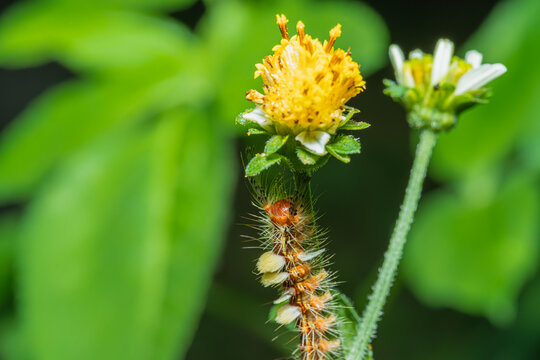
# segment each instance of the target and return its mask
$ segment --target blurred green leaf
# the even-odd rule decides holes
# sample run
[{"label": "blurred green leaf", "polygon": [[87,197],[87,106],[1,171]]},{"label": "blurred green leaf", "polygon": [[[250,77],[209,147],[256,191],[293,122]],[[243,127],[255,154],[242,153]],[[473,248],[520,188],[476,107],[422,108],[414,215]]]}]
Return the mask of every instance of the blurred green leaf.
[{"label": "blurred green leaf", "polygon": [[180,84],[190,81],[181,75],[166,82],[147,83],[138,79],[106,83],[98,81],[69,83],[48,92],[30,106],[11,126],[1,137],[0,146],[0,201],[14,200],[26,197],[59,160],[89,143],[95,138],[112,129],[133,124],[162,111],[182,103],[194,103],[199,97],[195,85],[189,90]]},{"label": "blurred green leaf", "polygon": [[372,73],[382,67],[387,62],[388,31],[381,17],[367,5],[358,2],[346,1],[288,1],[284,0],[274,1],[231,1],[209,1],[208,10],[197,28],[209,56],[201,59],[212,73],[215,83],[219,85],[219,102],[224,117],[229,117],[253,105],[245,100],[243,94],[250,89],[260,89],[262,85],[260,79],[254,81],[253,76],[256,63],[260,63],[264,56],[269,55],[273,46],[279,43],[281,37],[274,15],[284,13],[289,19],[289,32],[294,35],[297,21],[302,20],[306,26],[306,33],[322,40],[328,39],[329,30],[338,23],[342,24],[343,36],[336,41],[336,46],[345,49],[350,47],[353,59],[361,65],[361,71],[364,76]]},{"label": "blurred green leaf", "polygon": [[0,217],[0,310],[7,300],[7,299],[11,293],[13,270],[13,266],[14,248],[17,242],[18,230],[18,216],[9,214]]},{"label": "blurred green leaf", "polygon": [[404,272],[409,285],[422,301],[434,306],[447,306],[469,313],[487,316],[496,324],[506,324],[514,318],[516,302],[520,290],[525,281],[529,279],[536,267],[539,252],[538,235],[538,219],[540,215],[540,195],[536,182],[526,175],[516,175],[504,182],[489,202],[482,204],[471,202],[447,191],[443,191],[430,195],[421,203],[417,220],[412,229],[404,260]]},{"label": "blurred green leaf", "polygon": [[35,359],[172,359],[185,352],[202,307],[221,242],[230,186],[231,165],[229,148],[219,130],[212,127],[204,117],[172,112],[156,121],[131,130],[111,134],[72,158],[43,186],[30,207],[24,223],[19,254],[21,308],[25,341]]},{"label": "blurred green leaf", "polygon": [[344,354],[348,353],[353,345],[357,334],[357,330],[361,320],[352,303],[348,297],[336,291],[333,294],[333,299],[336,303],[336,314],[338,318],[337,326],[341,341],[341,348]]},{"label": "blurred green leaf", "polygon": [[[2,16],[0,23],[0,63],[13,66],[32,65],[52,59],[56,59],[78,70],[109,70],[109,76],[135,71],[142,66],[154,66],[152,73],[175,69],[189,60],[189,44],[194,41],[185,27],[176,22],[138,12],[132,12],[108,6],[95,6],[87,4],[71,3],[32,2],[19,4],[13,7]],[[146,76],[144,72],[137,76]]]},{"label": "blurred green leaf", "polygon": [[540,37],[540,28],[537,24],[540,13],[540,2],[533,0],[504,1],[498,5],[478,32],[464,49],[477,49],[484,54],[484,62],[501,62],[507,66],[508,72],[493,82],[492,86],[494,94],[488,105],[479,105],[461,115],[458,126],[447,134],[442,135],[434,153],[433,172],[440,179],[458,179],[468,173],[476,172],[491,166],[496,166],[505,159],[530,131],[530,127],[536,122],[540,111],[538,96],[540,92],[540,69],[537,65],[537,60],[540,56],[538,41]]}]

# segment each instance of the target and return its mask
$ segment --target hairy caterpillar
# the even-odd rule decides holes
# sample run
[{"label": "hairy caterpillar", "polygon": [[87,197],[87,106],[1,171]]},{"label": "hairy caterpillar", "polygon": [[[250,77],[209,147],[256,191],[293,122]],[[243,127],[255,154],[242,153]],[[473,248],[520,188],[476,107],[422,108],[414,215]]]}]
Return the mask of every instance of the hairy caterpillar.
[{"label": "hairy caterpillar", "polygon": [[275,320],[279,324],[284,325],[294,323],[300,335],[299,354],[300,360],[324,360],[336,355],[341,344],[336,332],[336,316],[333,311],[334,306],[331,292],[332,276],[325,268],[328,262],[327,258],[323,256],[324,233],[315,224],[313,210],[303,202],[306,197],[298,193],[293,196],[283,196],[283,191],[273,191],[279,195],[266,196],[260,187],[255,186],[260,214],[257,218],[261,224],[260,229],[263,249],[267,250],[259,257],[256,267],[261,276],[261,284],[266,287],[272,286],[280,288],[280,296],[273,302],[279,306]]}]

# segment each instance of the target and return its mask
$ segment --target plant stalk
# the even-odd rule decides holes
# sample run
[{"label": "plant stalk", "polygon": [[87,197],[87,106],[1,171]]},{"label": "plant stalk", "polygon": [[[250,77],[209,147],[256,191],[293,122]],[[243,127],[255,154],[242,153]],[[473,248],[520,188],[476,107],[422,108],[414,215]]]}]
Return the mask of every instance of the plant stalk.
[{"label": "plant stalk", "polygon": [[403,251],[407,236],[417,208],[431,155],[437,140],[438,135],[431,130],[427,129],[422,131],[417,147],[414,161],[404,199],[390,241],[389,246],[384,256],[384,261],[375,284],[367,306],[364,312],[353,347],[347,356],[345,360],[362,360],[366,353],[369,343],[374,335],[384,304],[392,286]]}]

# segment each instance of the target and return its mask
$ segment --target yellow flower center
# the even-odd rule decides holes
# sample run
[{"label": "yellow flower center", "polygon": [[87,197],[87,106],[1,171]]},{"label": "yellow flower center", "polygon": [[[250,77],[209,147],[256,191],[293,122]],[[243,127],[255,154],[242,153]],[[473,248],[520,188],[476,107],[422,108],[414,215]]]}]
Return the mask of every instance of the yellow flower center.
[{"label": "yellow flower center", "polygon": [[[409,73],[414,81],[414,87],[423,95],[427,93],[430,87],[433,62],[433,56],[427,54],[420,58],[415,58],[405,61],[403,67],[405,73]],[[473,67],[464,60],[458,57],[453,57],[449,70],[445,77],[440,81],[440,85],[447,83],[455,86],[461,77]]]},{"label": "yellow flower center", "polygon": [[291,133],[297,134],[305,130],[322,130],[333,134],[342,120],[345,102],[365,89],[365,84],[359,70],[359,65],[351,59],[350,52],[333,48],[334,42],[341,34],[341,28],[339,24],[330,31],[330,39],[323,44],[317,39],[313,39],[305,33],[304,25],[300,20],[296,28],[298,34],[290,38],[286,26],[287,20],[284,15],[277,15],[277,22],[283,38],[280,43],[274,47],[272,56],[266,56],[261,64],[256,64],[255,78],[262,76],[264,95],[254,90],[248,92],[245,98],[260,105],[261,109],[272,118],[277,131],[284,134]]}]

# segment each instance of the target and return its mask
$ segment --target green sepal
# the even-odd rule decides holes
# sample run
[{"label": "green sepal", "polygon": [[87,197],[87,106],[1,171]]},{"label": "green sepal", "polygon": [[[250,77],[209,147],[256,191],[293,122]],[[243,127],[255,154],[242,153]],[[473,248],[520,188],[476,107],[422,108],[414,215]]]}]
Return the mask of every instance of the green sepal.
[{"label": "green sepal", "polygon": [[266,143],[264,150],[265,154],[268,155],[275,153],[283,147],[287,141],[289,137],[289,135],[285,136],[279,135],[274,135],[270,137],[270,138]]},{"label": "green sepal", "polygon": [[248,136],[253,135],[268,134],[268,132],[264,130],[260,129],[253,128],[249,128],[247,132],[247,134]]},{"label": "green sepal", "polygon": [[341,344],[344,353],[347,354],[354,345],[361,319],[349,298],[335,290],[332,291],[333,299],[336,303],[335,309],[336,315],[338,319],[337,323],[337,329],[340,336]]},{"label": "green sepal", "polygon": [[245,177],[254,176],[276,164],[280,163],[284,156],[277,154],[266,155],[264,154],[258,154],[252,158],[246,167],[245,172]]},{"label": "green sepal", "polygon": [[320,156],[304,150],[300,148],[297,148],[296,151],[297,156],[300,161],[305,165],[315,165],[320,158]]},{"label": "green sepal", "polygon": [[349,130],[353,131],[358,130],[362,130],[367,128],[371,126],[369,123],[363,122],[349,122],[344,125],[340,127],[340,130]]},{"label": "green sepal", "polygon": [[361,152],[361,147],[359,141],[351,136],[340,136],[333,142],[326,145],[326,148],[330,153],[330,149],[337,153],[344,155],[357,154]]},{"label": "green sepal", "polygon": [[395,82],[391,80],[387,79],[384,79],[383,82],[386,88],[383,91],[384,94],[390,96],[393,100],[397,102],[401,102],[402,101],[405,94],[409,88],[405,87],[406,86],[399,85]]},{"label": "green sepal", "polygon": [[243,112],[236,116],[235,120],[235,124],[242,125],[242,126],[246,126],[252,123],[254,123],[253,122],[244,118],[243,119],[243,115],[250,111],[245,111],[247,112]]},{"label": "green sepal", "polygon": [[343,155],[338,153],[332,149],[327,145],[326,149],[330,154],[339,160],[345,163],[349,163],[350,161],[350,157],[347,155]]},{"label": "green sepal", "polygon": [[360,113],[360,110],[357,109],[349,106],[344,106],[345,108],[348,112],[345,117],[345,118],[340,124],[338,128],[341,129],[345,126],[346,126],[349,121],[355,114]]}]

